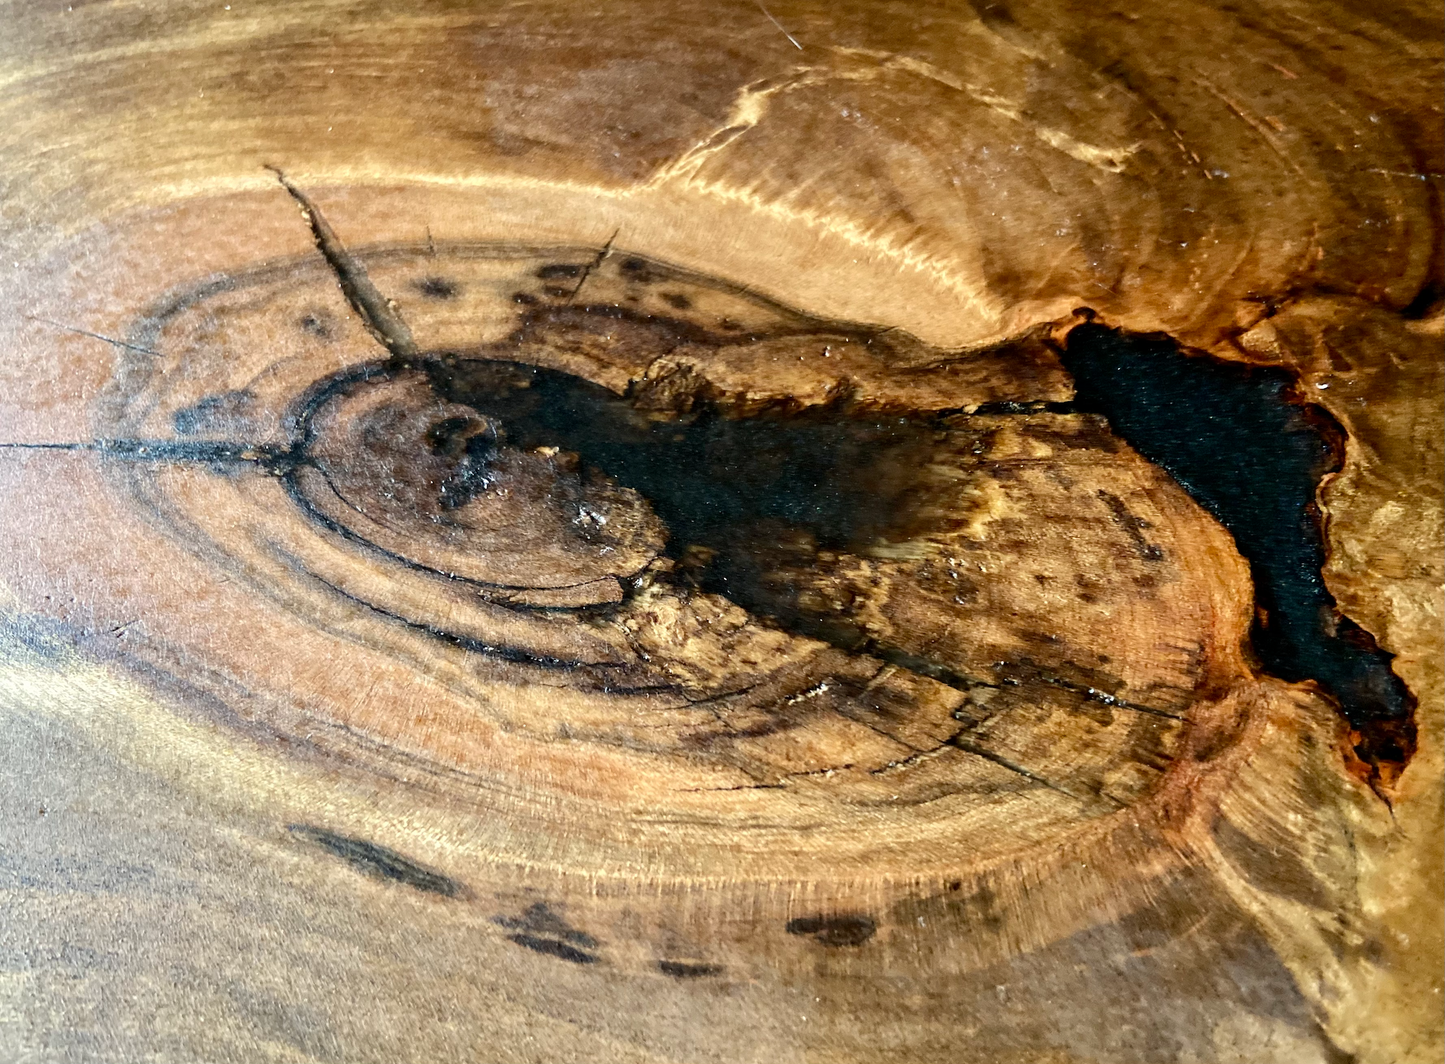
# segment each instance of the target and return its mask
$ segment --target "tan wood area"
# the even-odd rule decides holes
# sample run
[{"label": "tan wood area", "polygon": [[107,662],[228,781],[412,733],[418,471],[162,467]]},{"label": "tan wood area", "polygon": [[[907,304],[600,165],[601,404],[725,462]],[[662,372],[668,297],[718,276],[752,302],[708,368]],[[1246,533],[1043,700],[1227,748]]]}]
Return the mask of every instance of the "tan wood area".
[{"label": "tan wood area", "polygon": [[[5,0],[0,28],[0,1061],[532,1061],[1399,1064],[1440,1059],[1442,1022],[1442,20],[1437,4],[1193,0],[695,3]],[[1321,683],[1272,676],[1251,637],[1265,617],[1250,563],[1220,520],[1077,395],[1063,352],[1083,325],[1168,337],[1197,358],[1284,371],[1340,452],[1315,501],[1340,628],[1389,659],[1411,713],[1355,724]]]}]

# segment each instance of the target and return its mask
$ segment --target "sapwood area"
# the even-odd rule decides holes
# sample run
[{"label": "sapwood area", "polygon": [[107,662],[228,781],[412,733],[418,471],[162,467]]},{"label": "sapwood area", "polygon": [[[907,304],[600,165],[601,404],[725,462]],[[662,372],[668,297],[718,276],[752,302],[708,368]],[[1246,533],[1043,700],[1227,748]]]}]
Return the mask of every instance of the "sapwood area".
[{"label": "sapwood area", "polygon": [[3,742],[0,1058],[43,1060],[1273,1062],[1433,1060],[1441,1049],[1441,24],[1426,4],[749,3],[196,3],[0,4],[0,732]]}]

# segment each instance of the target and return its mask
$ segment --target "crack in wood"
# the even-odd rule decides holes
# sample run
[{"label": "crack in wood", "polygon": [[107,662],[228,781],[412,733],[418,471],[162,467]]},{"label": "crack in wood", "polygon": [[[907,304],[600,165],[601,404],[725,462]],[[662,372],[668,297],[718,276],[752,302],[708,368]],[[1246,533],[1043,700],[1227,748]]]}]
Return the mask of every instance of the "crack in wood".
[{"label": "crack in wood", "polygon": [[268,166],[284,189],[296,202],[313,235],[317,247],[329,266],[349,304],[361,318],[369,331],[396,359],[414,358],[418,351],[412,332],[397,310],[395,304],[378,290],[370,279],[364,265],[349,252],[314,202],[277,167]]}]

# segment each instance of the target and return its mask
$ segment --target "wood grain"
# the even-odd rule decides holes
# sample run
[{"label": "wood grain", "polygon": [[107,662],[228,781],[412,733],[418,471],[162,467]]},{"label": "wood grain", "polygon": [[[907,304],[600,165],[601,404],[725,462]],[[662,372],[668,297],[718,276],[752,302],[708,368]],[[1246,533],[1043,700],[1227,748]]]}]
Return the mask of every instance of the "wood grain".
[{"label": "wood grain", "polygon": [[[0,234],[0,703],[5,741],[3,1057],[65,1060],[505,1060],[1412,1061],[1438,1055],[1440,1034],[1440,54],[1438,13],[1407,5],[1011,4],[694,5],[177,3],[0,6]],[[1341,430],[1340,468],[1320,486],[1328,592],[1408,690],[1411,717],[1350,716],[1321,683],[1274,678],[1256,655],[1251,564],[1206,506],[1076,398],[1065,351],[1083,323],[1167,336],[1196,356],[1287,370],[1297,397]]]}]

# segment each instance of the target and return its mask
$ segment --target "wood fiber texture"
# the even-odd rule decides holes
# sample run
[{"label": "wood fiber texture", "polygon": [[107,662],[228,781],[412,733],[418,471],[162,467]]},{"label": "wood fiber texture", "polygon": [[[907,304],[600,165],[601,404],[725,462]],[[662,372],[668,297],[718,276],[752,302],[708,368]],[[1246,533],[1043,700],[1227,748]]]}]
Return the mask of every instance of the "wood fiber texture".
[{"label": "wood fiber texture", "polygon": [[[1442,1048],[1441,16],[1425,4],[952,2],[487,4],[0,2],[0,1059],[67,1061],[506,1061],[1415,1062]],[[1087,402],[1078,345],[1087,337],[1145,338],[1133,375],[1164,374],[1170,357],[1285,381],[1286,406],[1323,443],[1318,491],[1298,534],[1322,538],[1321,637],[1378,663],[1367,698],[1273,665],[1266,567],[1205,494]],[[1271,440],[1237,439],[1177,395],[1221,457]]]}]

